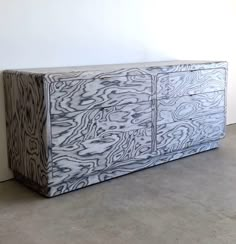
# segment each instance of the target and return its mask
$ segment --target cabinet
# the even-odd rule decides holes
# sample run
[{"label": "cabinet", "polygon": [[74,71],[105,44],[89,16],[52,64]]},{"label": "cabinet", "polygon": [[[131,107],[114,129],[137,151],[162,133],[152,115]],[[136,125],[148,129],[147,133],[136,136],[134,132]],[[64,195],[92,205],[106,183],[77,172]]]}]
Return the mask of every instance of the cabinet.
[{"label": "cabinet", "polygon": [[146,168],[218,147],[219,141],[225,134],[225,115],[226,111],[225,96],[227,73],[227,63],[210,61],[172,61],[148,63],[45,69],[9,70],[3,72],[5,93],[7,136],[9,165],[17,179],[44,195],[48,197],[54,196]]}]

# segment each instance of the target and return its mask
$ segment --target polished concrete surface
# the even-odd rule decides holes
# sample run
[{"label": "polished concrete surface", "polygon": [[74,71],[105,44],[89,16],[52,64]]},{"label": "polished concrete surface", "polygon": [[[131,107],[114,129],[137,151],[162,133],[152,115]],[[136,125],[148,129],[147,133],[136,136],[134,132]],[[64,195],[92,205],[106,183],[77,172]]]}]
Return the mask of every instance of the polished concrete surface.
[{"label": "polished concrete surface", "polygon": [[0,244],[53,244],[72,243],[81,244],[134,244],[190,244],[194,243],[209,244],[236,244],[236,125],[227,127],[227,136],[223,141],[220,148],[132,174],[51,199],[47,199],[42,197],[14,181],[5,182],[0,184]]}]

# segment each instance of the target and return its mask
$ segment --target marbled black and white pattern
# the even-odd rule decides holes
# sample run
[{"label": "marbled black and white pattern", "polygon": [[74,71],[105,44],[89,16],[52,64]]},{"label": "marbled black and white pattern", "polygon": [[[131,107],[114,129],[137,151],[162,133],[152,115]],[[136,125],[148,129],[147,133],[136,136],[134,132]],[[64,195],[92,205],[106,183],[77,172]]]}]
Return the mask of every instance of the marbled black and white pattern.
[{"label": "marbled black and white pattern", "polygon": [[191,119],[198,117],[204,117],[210,114],[225,113],[225,91],[217,91],[215,92],[204,93],[188,96],[189,95],[166,98],[166,99],[157,100],[157,123],[158,125],[162,124],[166,124],[179,121]]},{"label": "marbled black and white pattern", "polygon": [[157,154],[161,155],[179,150],[185,149],[185,148],[221,139],[224,137],[225,133],[224,124],[225,126],[225,115],[222,113],[216,113],[218,114],[213,114],[202,117],[199,117],[192,119],[185,120],[167,124],[157,125]]},{"label": "marbled black and white pattern", "polygon": [[51,113],[56,114],[80,111],[81,110],[86,110],[95,108],[115,106],[131,103],[139,103],[151,100],[151,77],[147,75],[142,76],[113,76],[105,78],[97,78],[86,80],[87,79],[81,80],[65,80],[65,78],[63,82],[54,82],[50,83]]},{"label": "marbled black and white pattern", "polygon": [[33,74],[29,75],[25,73],[9,71],[4,73],[5,102],[6,110],[6,123],[7,133],[8,155],[9,165],[12,170],[28,178],[43,188],[47,188],[50,177],[51,158],[50,141],[50,127],[46,126],[49,120],[47,97],[47,83],[44,83],[42,75]]},{"label": "marbled black and white pattern", "polygon": [[[173,97],[189,95],[200,94],[211,92],[220,91],[224,90],[225,84],[225,79],[226,73],[225,69],[220,68],[218,69],[213,69],[197,70],[185,72],[177,72],[164,74],[160,74],[159,79],[159,84],[165,84],[166,94],[167,97]],[[159,93],[157,91],[157,99]]]},{"label": "marbled black and white pattern", "polygon": [[227,62],[191,62],[176,61],[170,62],[82,67],[75,68],[48,70],[38,70],[4,71],[4,77],[9,163],[17,178],[46,196],[51,197],[83,187],[145,168],[218,147],[219,141],[225,134],[225,91],[227,76]]}]

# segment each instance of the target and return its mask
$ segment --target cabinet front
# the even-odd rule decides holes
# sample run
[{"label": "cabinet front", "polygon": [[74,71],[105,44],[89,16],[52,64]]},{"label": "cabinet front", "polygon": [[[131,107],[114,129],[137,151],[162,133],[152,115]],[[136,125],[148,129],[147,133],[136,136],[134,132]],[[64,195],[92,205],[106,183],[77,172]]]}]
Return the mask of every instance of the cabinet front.
[{"label": "cabinet front", "polygon": [[167,124],[157,125],[157,154],[161,155],[184,149],[192,146],[201,144],[206,143],[212,141],[218,140],[224,137],[225,133],[225,116],[224,112],[219,114],[214,114],[202,117],[187,120],[183,120]]},{"label": "cabinet front", "polygon": [[175,97],[165,99],[157,100],[157,123],[158,125],[180,121],[208,115],[210,114],[223,113],[225,112],[225,91],[215,91],[217,92],[212,92],[194,95],[189,96]]},{"label": "cabinet front", "polygon": [[50,84],[50,98],[51,114],[58,114],[98,108],[103,107],[107,107],[133,103],[139,103],[151,100],[151,76],[147,75],[121,76],[114,76],[106,77],[105,74],[96,78],[88,80],[65,78],[59,82],[55,82]]},{"label": "cabinet front", "polygon": [[[221,139],[225,133],[225,69],[207,69],[205,70],[200,70],[162,74],[157,81],[157,92],[156,109],[157,113],[156,118],[156,151],[157,155],[161,155],[184,149],[193,146]],[[165,96],[161,98],[160,94],[163,94],[163,88],[165,92]]]},{"label": "cabinet front", "polygon": [[53,172],[54,177],[63,178],[69,177],[80,174],[81,176],[90,174],[108,167],[115,162],[133,159],[141,159],[149,157],[151,153],[151,133],[152,129],[151,116],[151,102],[142,102],[144,103],[131,104],[80,111],[63,114],[57,114],[51,115],[52,133]]},{"label": "cabinet front", "polygon": [[220,68],[218,69],[213,69],[197,70],[182,72],[177,72],[164,74],[160,74],[157,83],[157,99],[164,97],[168,98],[171,97],[175,97],[189,95],[199,94],[217,91],[221,91],[225,89],[226,73],[225,69]]}]

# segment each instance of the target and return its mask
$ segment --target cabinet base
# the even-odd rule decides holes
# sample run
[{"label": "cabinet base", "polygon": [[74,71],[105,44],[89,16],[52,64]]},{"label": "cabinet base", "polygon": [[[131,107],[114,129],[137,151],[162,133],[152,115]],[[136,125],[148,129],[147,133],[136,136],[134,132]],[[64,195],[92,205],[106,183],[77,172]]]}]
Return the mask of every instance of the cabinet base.
[{"label": "cabinet base", "polygon": [[213,149],[219,147],[219,140],[211,142],[188,148],[184,150],[178,151],[168,154],[160,156],[156,156],[143,160],[130,160],[122,163],[118,162],[115,163],[108,168],[93,173],[85,177],[80,177],[76,178],[76,176],[67,181],[63,181],[56,184],[52,182],[47,185],[49,186],[40,186],[31,181],[17,172],[14,172],[15,178],[22,183],[46,197],[53,197],[88,186],[94,184],[98,183],[131,173],[137,171],[154,166],[185,157]]}]

